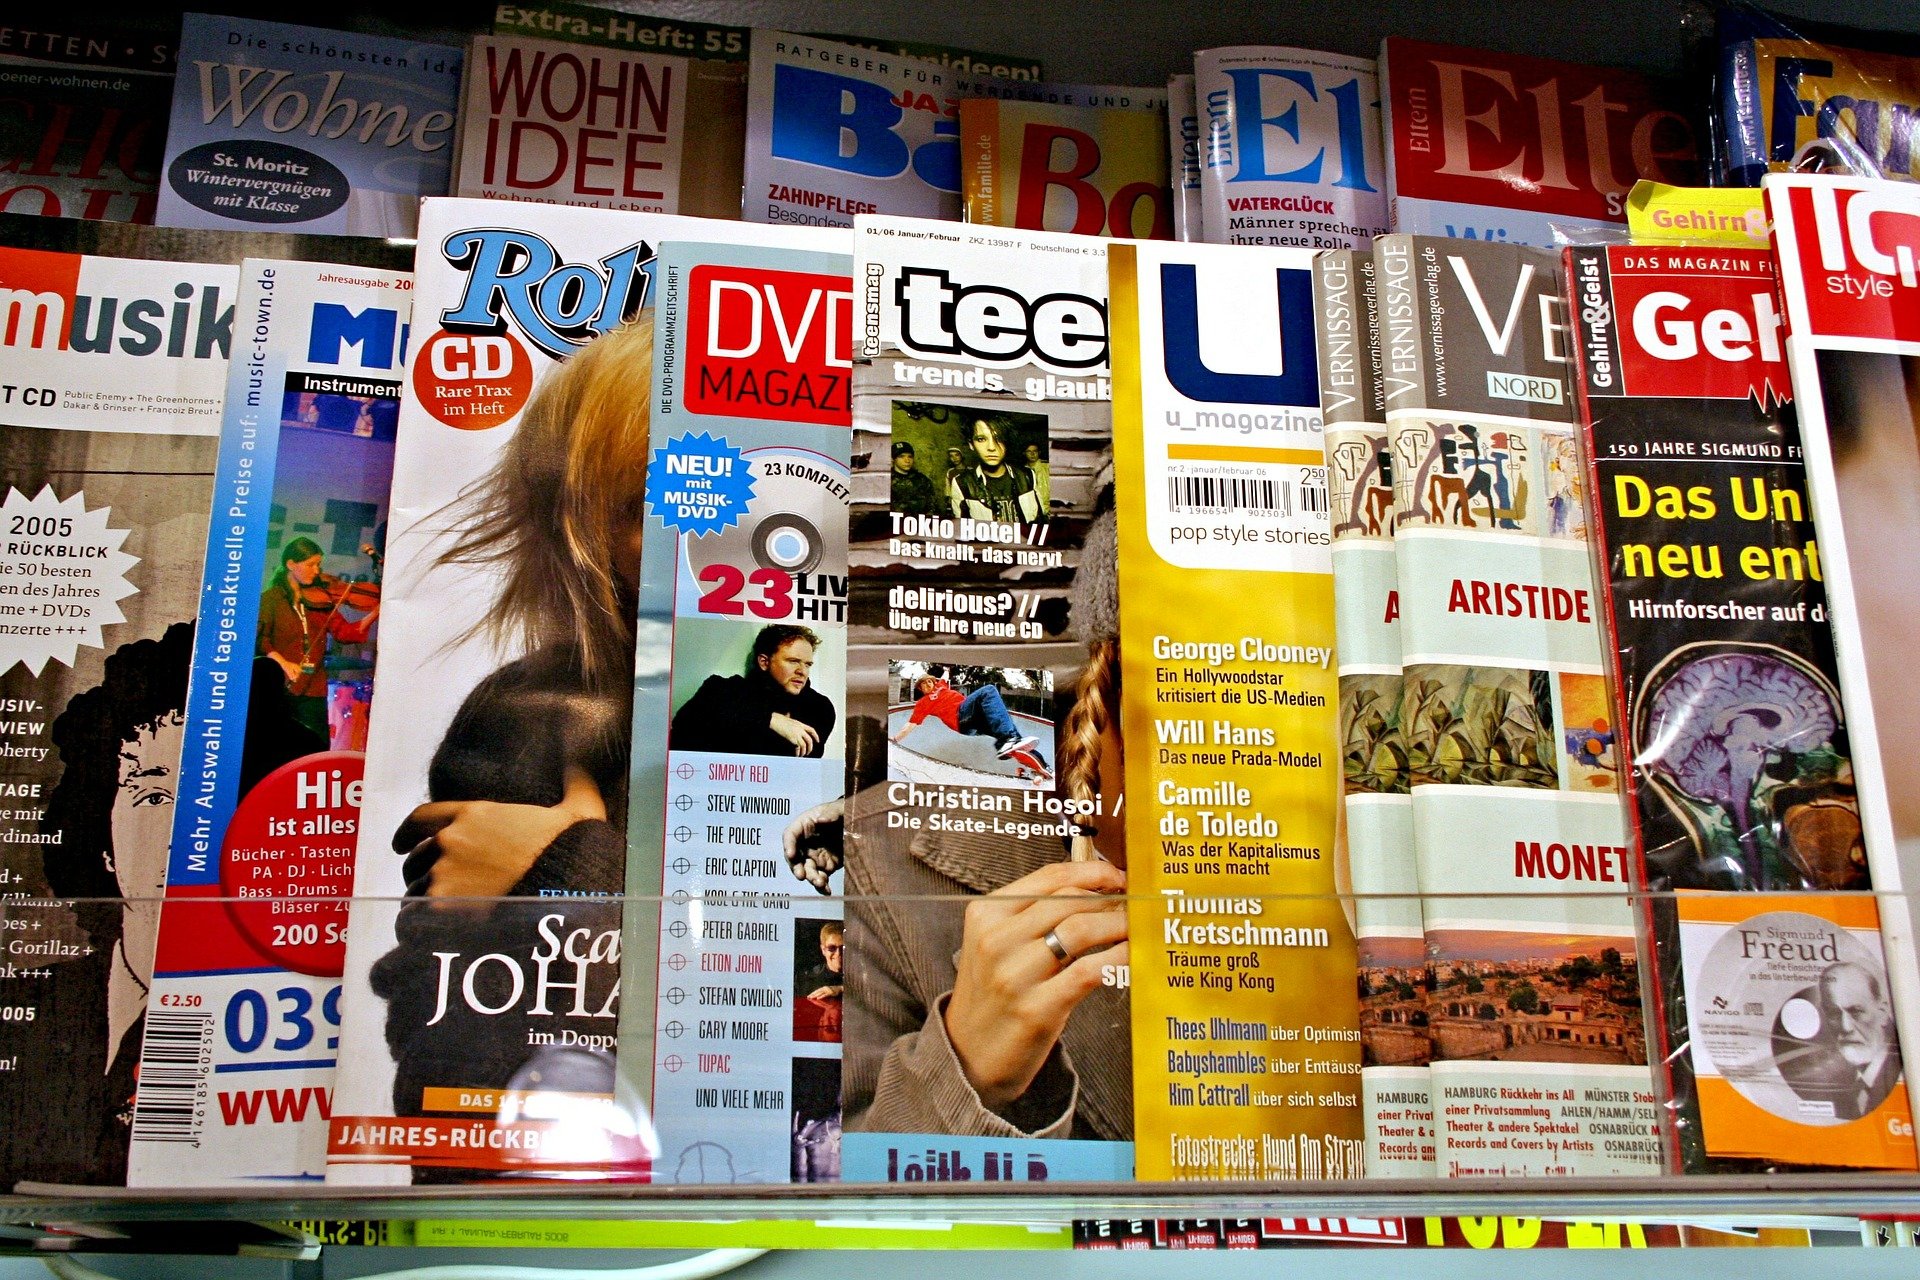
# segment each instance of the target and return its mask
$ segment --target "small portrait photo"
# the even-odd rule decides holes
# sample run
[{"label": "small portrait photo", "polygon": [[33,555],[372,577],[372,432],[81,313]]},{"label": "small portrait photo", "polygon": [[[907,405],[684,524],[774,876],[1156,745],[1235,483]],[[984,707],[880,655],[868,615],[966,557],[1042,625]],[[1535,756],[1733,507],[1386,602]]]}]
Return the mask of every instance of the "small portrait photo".
[{"label": "small portrait photo", "polygon": [[843,757],[840,708],[820,688],[844,688],[845,650],[839,638],[803,624],[682,618],[676,622],[676,656],[672,694],[673,712],[667,745],[674,750],[793,758],[838,759]]},{"label": "small portrait photo", "polygon": [[1010,523],[1024,528],[1048,522],[1051,502],[1051,458],[1047,416],[1040,414],[913,401],[894,401],[891,411],[891,508],[892,512]]},{"label": "small portrait photo", "polygon": [[793,1038],[799,1041],[838,1043],[842,1038],[843,965],[845,950],[845,925],[839,920],[810,918],[795,919],[794,948]]},{"label": "small portrait photo", "polygon": [[799,1057],[792,1062],[791,1178],[794,1183],[839,1182],[841,1175],[841,1063],[838,1059]]},{"label": "small portrait photo", "polygon": [[1885,975],[1866,957],[1836,961],[1822,971],[1817,982],[1785,1001],[1774,1019],[1771,1038],[1774,1063],[1808,1115],[1851,1121],[1867,1116],[1889,1096],[1901,1077],[1901,1061],[1895,1032],[1894,1015]]},{"label": "small portrait photo", "polygon": [[888,772],[889,780],[950,785],[1050,789],[1053,781],[1056,740],[1052,673],[1048,671],[910,660],[889,661]]}]

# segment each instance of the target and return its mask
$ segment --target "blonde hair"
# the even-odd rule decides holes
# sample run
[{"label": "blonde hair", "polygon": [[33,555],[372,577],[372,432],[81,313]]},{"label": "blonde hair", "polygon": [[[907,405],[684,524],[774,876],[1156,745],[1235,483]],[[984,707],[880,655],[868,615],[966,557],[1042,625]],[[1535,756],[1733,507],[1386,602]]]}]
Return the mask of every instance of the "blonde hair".
[{"label": "blonde hair", "polygon": [[[1096,474],[1096,513],[1087,530],[1069,599],[1070,632],[1088,644],[1087,660],[1078,681],[1075,700],[1062,725],[1059,746],[1060,788],[1071,801],[1094,802],[1101,796],[1103,738],[1110,728],[1117,732],[1120,716],[1120,688],[1117,517],[1111,502],[1111,459]],[[1076,861],[1093,859],[1098,822],[1084,816],[1076,821],[1079,831],[1070,841],[1070,858]],[[1123,830],[1120,816],[1105,813],[1104,820]],[[1109,774],[1115,772],[1120,761],[1108,761]]]},{"label": "blonde hair", "polygon": [[477,629],[497,642],[533,650],[560,644],[578,645],[582,674],[590,686],[626,679],[632,666],[635,601],[615,568],[630,553],[621,540],[643,517],[653,350],[652,316],[643,316],[594,340],[551,372],[539,386],[493,470],[454,500],[462,527],[441,562],[493,567],[502,575],[497,603]]},{"label": "blonde hair", "polygon": [[[1068,798],[1089,803],[1099,798],[1103,733],[1119,720],[1120,675],[1117,640],[1110,638],[1092,642],[1078,685],[1076,699],[1063,724],[1059,749],[1060,787]],[[1092,856],[1094,823],[1083,819],[1079,824],[1082,833],[1072,838],[1070,860],[1089,860]]]}]

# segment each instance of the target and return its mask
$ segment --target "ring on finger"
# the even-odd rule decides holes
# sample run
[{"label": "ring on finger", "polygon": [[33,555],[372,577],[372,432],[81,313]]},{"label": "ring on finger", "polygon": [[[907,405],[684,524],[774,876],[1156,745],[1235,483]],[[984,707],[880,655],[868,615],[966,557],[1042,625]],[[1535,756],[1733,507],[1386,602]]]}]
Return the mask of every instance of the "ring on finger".
[{"label": "ring on finger", "polygon": [[1073,954],[1064,946],[1055,929],[1049,929],[1043,936],[1042,941],[1057,959],[1062,966],[1073,963],[1074,958]]}]

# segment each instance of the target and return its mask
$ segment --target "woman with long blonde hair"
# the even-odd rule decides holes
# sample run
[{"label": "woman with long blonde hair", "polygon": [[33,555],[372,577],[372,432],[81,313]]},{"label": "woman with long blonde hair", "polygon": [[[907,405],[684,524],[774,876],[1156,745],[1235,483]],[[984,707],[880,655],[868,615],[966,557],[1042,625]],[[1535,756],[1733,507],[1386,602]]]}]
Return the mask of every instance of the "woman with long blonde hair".
[{"label": "woman with long blonde hair", "polygon": [[651,390],[652,322],[646,316],[596,339],[553,371],[537,390],[493,469],[445,509],[459,529],[438,563],[486,569],[500,582],[494,606],[476,630],[516,658],[479,683],[457,713],[429,769],[430,802],[415,809],[394,839],[397,850],[418,855],[434,896],[501,896],[508,892],[555,836],[583,818],[619,817],[624,808],[634,638]]},{"label": "woman with long blonde hair", "polygon": [[[392,838],[412,897],[443,899],[542,898],[534,904],[469,901],[404,907],[396,923],[397,946],[373,966],[372,987],[388,1004],[386,1036],[396,1064],[395,1113],[420,1114],[429,1086],[520,1088],[537,1055],[530,1035],[553,1018],[532,1018],[508,992],[481,990],[484,1014],[441,989],[443,956],[533,955],[539,920],[561,911],[568,929],[618,936],[625,867],[624,817],[652,357],[652,325],[645,317],[596,338],[541,382],[493,469],[444,509],[457,530],[437,564],[481,569],[499,583],[494,606],[475,630],[512,658],[468,692],[428,766],[428,801],[415,808]],[[589,990],[567,993],[567,1009],[612,1009],[618,964],[598,964],[583,975]],[[610,1056],[588,1069],[611,1074]]]}]

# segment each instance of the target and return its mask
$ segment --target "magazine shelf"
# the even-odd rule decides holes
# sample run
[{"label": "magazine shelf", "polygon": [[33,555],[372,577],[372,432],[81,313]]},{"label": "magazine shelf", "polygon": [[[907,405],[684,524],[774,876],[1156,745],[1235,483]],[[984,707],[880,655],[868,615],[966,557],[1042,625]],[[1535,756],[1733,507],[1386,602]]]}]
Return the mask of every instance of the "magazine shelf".
[{"label": "magazine shelf", "polygon": [[861,1186],[697,1188],[569,1183],[559,1187],[515,1186],[388,1189],[289,1187],[286,1193],[35,1189],[0,1199],[0,1223],[27,1225],[70,1222],[159,1223],[195,1220],[231,1222],[331,1220],[576,1219],[809,1221],[1066,1223],[1096,1219],[1312,1217],[1316,1218],[1541,1217],[1580,1221],[1609,1219],[1755,1225],[1811,1225],[1809,1220],[1920,1219],[1920,1178],[1874,1176],[1782,1175],[1701,1179],[1575,1179],[1549,1185],[1492,1183],[1473,1187],[1440,1181],[1313,1183],[1076,1183],[1044,1190],[1013,1184],[904,1188]]},{"label": "magazine shelf", "polygon": [[[168,360],[229,288],[256,348],[99,403],[180,406],[172,493],[148,503],[251,522],[206,549],[232,563],[234,613],[172,625],[102,676],[54,746],[72,785],[5,845],[50,845],[44,874],[1,871],[0,980],[0,1078],[36,1090],[1,1143],[0,1228],[241,1224],[529,1218],[1065,1224],[1089,1219],[1517,1217],[1795,1224],[1920,1219],[1920,1167],[1897,1030],[1920,1056],[1913,844],[1860,830],[1857,798],[1904,789],[1848,762],[1822,649],[1771,686],[1795,735],[1751,732],[1752,653],[1695,654],[1689,713],[1731,782],[1641,789],[1673,811],[1665,845],[1694,872],[1653,881],[1740,890],[1647,893],[1647,814],[1614,802],[1642,717],[1611,701],[1588,609],[1608,585],[1597,494],[1577,442],[1594,417],[1558,353],[1561,261],[1505,230],[1352,249],[1129,243],[868,217],[855,241],[752,203],[876,205],[755,170],[748,150],[748,222],[387,193],[356,175],[350,238],[187,258]],[[1158,86],[1196,50],[1261,41],[1331,49],[1357,113],[1383,35],[1606,63],[1575,88],[1596,184],[1611,94],[1656,117],[1629,80],[1694,65],[1697,16],[1676,0],[1383,2],[1330,16],[1299,0],[1186,10],[1134,0],[1043,13],[1026,4],[685,0],[687,15],[793,31],[856,30],[1044,57],[1051,80]],[[488,526],[528,528],[595,485],[635,492],[673,475],[572,552],[626,612],[608,629],[566,584],[525,609],[529,650],[500,664],[510,596],[407,591],[413,572],[498,559]],[[772,315],[826,316],[816,353],[804,321],[776,372],[838,389],[802,410],[699,375],[760,348],[762,296]],[[357,576],[338,580],[272,483],[342,470],[347,445],[387,468],[326,496]],[[1149,430],[1301,432],[1317,325],[1323,390],[1371,361],[1373,390],[1320,398],[1329,452],[1220,439],[1148,449]],[[391,737],[363,758],[330,716],[367,728],[373,653],[349,654],[330,685],[328,647],[365,645],[382,608]],[[962,300],[1031,290],[1014,355],[952,324]],[[438,50],[443,81],[489,6],[470,0],[400,24]],[[145,608],[192,617],[198,543],[174,567],[143,547]],[[586,398],[545,455],[537,433],[599,369],[652,370],[652,387]],[[1855,382],[1876,411],[1920,405],[1920,365],[1882,362]],[[1260,319],[1237,373],[1206,364],[1201,331],[1235,308]],[[191,659],[191,696],[148,712],[127,672]],[[258,386],[282,388],[283,452],[253,471]],[[272,17],[391,33],[392,20],[353,0]],[[1777,226],[1837,221],[1841,192],[1817,176]],[[97,496],[142,452],[95,423]],[[734,213],[740,174],[721,166],[680,213]],[[19,506],[25,535],[68,538],[73,512]],[[159,750],[182,762],[158,803],[132,784]],[[1366,207],[1340,213],[1342,242],[1386,227],[1385,193]],[[723,344],[721,300],[746,298],[753,342]],[[222,229],[230,175],[186,168]],[[476,286],[543,260],[554,292]],[[1705,645],[1650,631],[1635,657],[1663,663]],[[754,95],[820,53],[754,63]],[[1912,28],[1914,14],[1865,0],[1843,16]],[[164,875],[114,855],[117,828],[124,848],[172,849]],[[384,511],[450,513],[448,528],[398,520],[391,564]],[[732,104],[749,73],[736,66],[698,91]],[[929,113],[911,150],[943,148],[951,130]],[[335,378],[336,346],[385,380]],[[1390,404],[1383,367],[1427,398]],[[1506,330],[1489,327],[1485,297],[1513,298]],[[629,439],[635,403],[654,416],[643,448]],[[1472,313],[1490,355],[1454,340]],[[186,419],[225,395],[219,429]],[[1248,192],[1239,210],[1299,211]]]},{"label": "magazine shelf", "polygon": [[[1161,1182],[1050,1178],[1046,1181],[914,1181],[789,1185],[650,1183],[625,1158],[598,1169],[590,1162],[520,1171],[462,1185],[404,1185],[404,1171],[389,1169],[388,1185],[319,1185],[313,1181],[161,1190],[26,1182],[0,1199],[0,1223],[27,1226],[46,1224],[460,1219],[815,1220],[1065,1223],[1100,1218],[1370,1218],[1498,1216],[1797,1224],[1865,1218],[1920,1220],[1920,1175],[1817,1169],[1737,1170],[1631,1178],[1298,1179]],[[74,921],[154,909],[158,903],[115,900],[4,903],[0,918],[20,957],[93,954]],[[552,909],[552,899],[358,901],[354,911],[454,911],[491,915],[499,921]],[[589,1144],[623,1128],[651,1134],[640,1107],[620,1111],[611,1104],[588,1116]],[[194,905],[255,924],[288,900],[211,898]],[[204,1035],[258,1036],[250,1010],[207,1013]],[[622,1045],[622,1059],[682,1069],[671,1043]],[[1275,895],[1259,903],[1266,919],[1308,904]],[[1673,895],[1609,895],[1642,912]],[[894,909],[956,907],[948,898],[889,901]],[[1900,894],[1880,893],[1879,907],[1888,917],[1906,914]],[[623,910],[661,909],[670,898],[609,902]],[[527,1116],[541,1111],[536,1096],[511,1100]],[[1663,1115],[1687,1123],[1683,1109],[1662,1098]],[[46,1070],[47,1064],[19,1060],[7,1069]],[[344,900],[305,905],[345,913]],[[1340,906],[1350,913],[1365,899],[1346,897]]]}]

